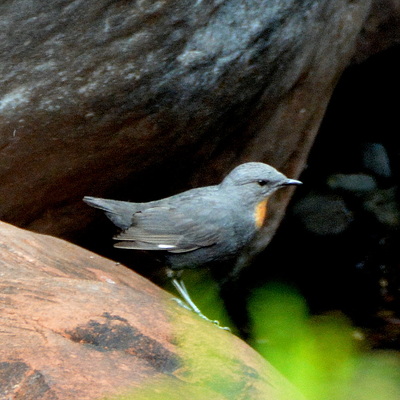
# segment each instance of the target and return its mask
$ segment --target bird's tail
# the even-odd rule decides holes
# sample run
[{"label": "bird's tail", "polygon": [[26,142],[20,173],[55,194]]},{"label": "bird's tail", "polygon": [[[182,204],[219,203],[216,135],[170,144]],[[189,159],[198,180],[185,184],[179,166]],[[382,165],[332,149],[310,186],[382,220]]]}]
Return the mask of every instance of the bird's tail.
[{"label": "bird's tail", "polygon": [[134,213],[138,211],[138,204],[136,203],[113,200],[99,198],[87,196],[86,195],[83,199],[84,202],[93,207],[103,210],[107,216],[115,225],[124,230],[131,226],[132,222],[132,217]]}]

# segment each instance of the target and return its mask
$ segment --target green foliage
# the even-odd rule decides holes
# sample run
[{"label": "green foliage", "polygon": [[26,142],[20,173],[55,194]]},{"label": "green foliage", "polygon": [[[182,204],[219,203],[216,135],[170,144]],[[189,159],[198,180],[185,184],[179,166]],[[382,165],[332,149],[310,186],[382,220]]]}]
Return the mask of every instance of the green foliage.
[{"label": "green foliage", "polygon": [[252,346],[258,351],[293,383],[298,387],[309,400],[351,400],[400,399],[400,361],[398,356],[388,352],[384,357],[378,352],[361,353],[356,336],[357,331],[342,314],[336,313],[315,317],[310,316],[304,300],[297,292],[289,287],[276,283],[257,289],[250,300],[249,309],[253,324]]}]

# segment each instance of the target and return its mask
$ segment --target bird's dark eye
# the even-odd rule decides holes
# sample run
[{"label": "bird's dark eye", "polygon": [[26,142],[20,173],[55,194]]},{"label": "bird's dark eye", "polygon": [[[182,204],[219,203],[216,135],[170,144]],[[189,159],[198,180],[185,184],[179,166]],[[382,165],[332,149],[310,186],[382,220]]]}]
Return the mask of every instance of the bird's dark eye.
[{"label": "bird's dark eye", "polygon": [[258,186],[265,186],[268,182],[265,180],[259,179],[261,180],[259,180],[256,182],[260,185]]}]

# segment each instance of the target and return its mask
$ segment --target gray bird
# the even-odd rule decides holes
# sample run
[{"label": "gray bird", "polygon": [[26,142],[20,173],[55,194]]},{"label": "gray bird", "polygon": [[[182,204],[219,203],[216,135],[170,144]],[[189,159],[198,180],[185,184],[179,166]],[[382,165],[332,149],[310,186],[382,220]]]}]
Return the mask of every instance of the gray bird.
[{"label": "gray bird", "polygon": [[[278,189],[290,185],[300,185],[300,181],[288,178],[269,165],[258,162],[248,162],[235,167],[218,185],[196,188],[164,199],[142,203],[137,203],[89,197],[82,199],[89,205],[104,211],[107,216],[122,231],[113,238],[118,241],[114,246],[118,248],[163,252],[167,266],[173,271],[210,266],[234,260],[245,246],[249,244],[256,233],[263,225],[266,219],[268,198]],[[184,284],[173,276],[172,282],[191,309],[207,320],[190,298]]]}]

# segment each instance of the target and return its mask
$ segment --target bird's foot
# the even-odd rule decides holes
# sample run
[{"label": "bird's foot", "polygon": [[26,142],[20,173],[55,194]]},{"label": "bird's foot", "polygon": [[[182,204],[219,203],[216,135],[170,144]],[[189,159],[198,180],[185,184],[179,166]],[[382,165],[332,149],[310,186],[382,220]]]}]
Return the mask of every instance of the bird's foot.
[{"label": "bird's foot", "polygon": [[196,310],[195,310],[183,300],[176,298],[170,298],[182,307],[188,310],[193,312],[203,319],[213,324],[220,329],[225,330],[230,332],[232,330],[228,327],[221,326],[219,321],[217,320],[212,320],[207,317],[196,307]]},{"label": "bird's foot", "polygon": [[174,301],[180,306],[186,309],[186,310],[193,311],[192,308],[191,308],[182,300],[178,298],[171,298],[172,301]]}]

